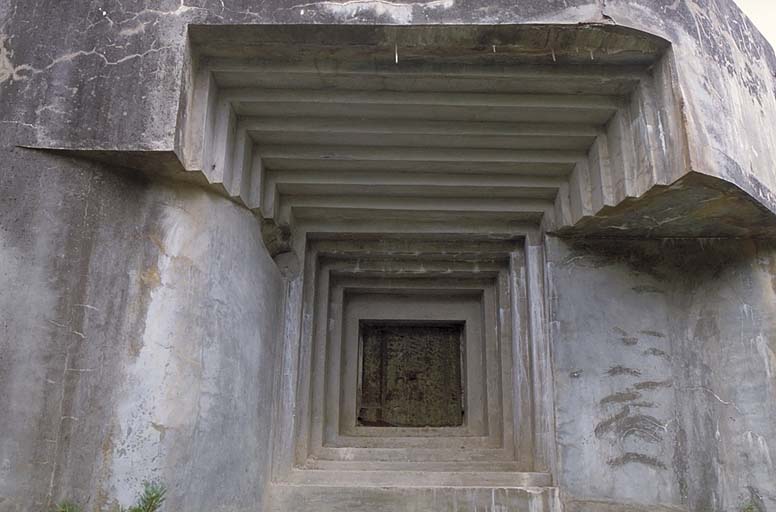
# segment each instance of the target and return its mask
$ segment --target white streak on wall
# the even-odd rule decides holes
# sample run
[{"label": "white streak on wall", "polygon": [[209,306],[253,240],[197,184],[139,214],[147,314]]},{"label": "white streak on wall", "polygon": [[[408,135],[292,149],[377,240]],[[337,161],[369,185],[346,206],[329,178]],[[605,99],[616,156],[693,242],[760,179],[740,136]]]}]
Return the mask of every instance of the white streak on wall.
[{"label": "white streak on wall", "polygon": [[320,7],[340,18],[354,18],[362,14],[368,13],[376,17],[389,16],[395,23],[406,24],[411,23],[413,19],[413,9],[417,7],[429,9],[448,9],[454,5],[454,0],[435,0],[424,2],[401,3],[382,0],[351,0],[343,2],[320,2],[304,4],[304,6]]},{"label": "white streak on wall", "polygon": [[191,417],[198,404],[192,397],[191,380],[182,375],[186,370],[180,361],[187,361],[184,366],[195,366],[197,362],[190,355],[175,356],[180,349],[175,337],[186,331],[180,306],[186,306],[182,280],[175,278],[176,259],[190,252],[196,230],[189,215],[181,209],[171,207],[165,211],[163,223],[163,249],[157,261],[158,285],[151,291],[141,349],[134,362],[128,367],[125,388],[119,400],[116,413],[119,432],[114,444],[111,484],[116,499],[123,505],[130,505],[142,487],[142,481],[159,479],[164,469],[165,455],[165,435],[179,427],[179,422]]}]

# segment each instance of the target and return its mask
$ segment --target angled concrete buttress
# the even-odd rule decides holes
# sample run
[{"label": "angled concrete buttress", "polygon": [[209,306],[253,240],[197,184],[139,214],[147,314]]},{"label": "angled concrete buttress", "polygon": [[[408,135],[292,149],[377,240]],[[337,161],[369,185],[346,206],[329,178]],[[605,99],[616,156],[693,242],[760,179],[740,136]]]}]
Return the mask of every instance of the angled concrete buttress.
[{"label": "angled concrete buttress", "polygon": [[119,2],[63,8],[11,1],[0,5],[0,285],[0,511],[49,510],[64,499],[91,511],[130,504],[145,480],[165,483],[168,510],[294,511],[776,511],[776,84],[776,55],[752,25],[728,0],[519,2],[512,4],[465,0],[398,2],[171,1],[153,5]]}]

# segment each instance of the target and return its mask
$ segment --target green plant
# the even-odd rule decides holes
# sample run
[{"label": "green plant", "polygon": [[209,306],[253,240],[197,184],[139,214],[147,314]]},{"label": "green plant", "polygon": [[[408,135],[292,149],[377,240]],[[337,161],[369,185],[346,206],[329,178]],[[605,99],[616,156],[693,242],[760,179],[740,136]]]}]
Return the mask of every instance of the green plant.
[{"label": "green plant", "polygon": [[161,507],[166,497],[166,488],[159,483],[147,482],[144,485],[144,490],[139,499],[137,504],[129,508],[126,512],[157,512]]},{"label": "green plant", "polygon": [[756,505],[753,500],[749,500],[741,507],[740,512],[758,512],[758,509]]},{"label": "green plant", "polygon": [[64,501],[59,503],[55,507],[55,512],[81,512],[81,509],[75,504],[69,501]]},{"label": "green plant", "polygon": [[143,482],[143,492],[137,500],[136,504],[128,508],[125,508],[120,506],[115,509],[115,512],[156,512],[161,509],[167,494],[167,488],[163,485],[157,482]]},{"label": "green plant", "polygon": [[[143,492],[139,497],[136,504],[128,508],[118,506],[113,509],[113,512],[158,512],[166,498],[166,489],[164,485],[156,482],[145,482]],[[82,512],[80,507],[70,501],[62,501],[55,506],[54,512]]]}]

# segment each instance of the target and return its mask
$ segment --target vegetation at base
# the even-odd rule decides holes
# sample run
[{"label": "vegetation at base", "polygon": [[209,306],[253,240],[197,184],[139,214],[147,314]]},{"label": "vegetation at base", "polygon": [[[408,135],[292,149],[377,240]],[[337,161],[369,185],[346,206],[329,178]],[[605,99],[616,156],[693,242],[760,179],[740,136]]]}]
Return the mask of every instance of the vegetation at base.
[{"label": "vegetation at base", "polygon": [[55,506],[55,512],[81,512],[80,507],[69,501],[64,501]]},{"label": "vegetation at base", "polygon": [[[164,485],[158,483],[146,482],[142,493],[139,497],[136,504],[128,508],[120,506],[114,507],[110,512],[156,512],[160,511],[166,497],[166,489]],[[63,501],[56,505],[54,512],[82,512],[82,509],[71,501]]]}]

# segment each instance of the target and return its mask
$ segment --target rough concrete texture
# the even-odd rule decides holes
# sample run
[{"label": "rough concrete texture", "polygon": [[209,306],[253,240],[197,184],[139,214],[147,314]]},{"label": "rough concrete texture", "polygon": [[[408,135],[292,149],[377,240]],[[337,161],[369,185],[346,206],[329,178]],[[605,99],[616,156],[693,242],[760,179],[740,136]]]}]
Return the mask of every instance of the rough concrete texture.
[{"label": "rough concrete texture", "polygon": [[337,489],[336,508],[332,508],[332,496],[324,490],[308,495],[301,501],[292,486],[283,486],[276,490],[276,501],[269,510],[273,512],[316,512],[320,510],[368,510],[376,512],[424,512],[429,511],[452,512],[466,512],[478,510],[494,511],[511,511],[524,510],[534,512],[550,512],[554,504],[558,501],[557,493],[554,489],[470,488],[461,488],[448,492],[435,488],[413,488],[401,489],[398,494],[391,489],[379,488],[353,488],[343,487]]},{"label": "rough concrete texture", "polygon": [[570,510],[609,510],[615,501],[638,507],[666,506],[686,510],[718,510],[773,510],[776,506],[774,454],[776,383],[773,377],[776,360],[776,272],[776,252],[772,243],[744,241],[583,242],[569,243],[551,239],[548,247],[551,312],[550,322],[554,349],[560,485],[564,492],[573,497]]},{"label": "rough concrete texture", "polygon": [[588,236],[608,238],[622,237],[635,238],[674,238],[680,233],[681,237],[706,238],[728,237],[739,238],[772,238],[776,232],[776,216],[740,189],[728,182],[699,173],[690,173],[666,187],[657,186],[637,199],[627,199],[615,207],[605,209],[597,215],[582,220],[572,227],[557,230],[556,234],[570,238],[578,238]]},{"label": "rough concrete texture", "polygon": [[[595,23],[623,25],[661,36],[673,45],[692,172],[722,179],[759,202],[745,220],[749,226],[770,221],[776,209],[776,56],[764,39],[729,0],[495,0],[382,1],[116,0],[62,3],[39,0],[0,0],[0,512],[42,510],[67,496],[94,511],[131,500],[143,479],[162,479],[169,487],[169,510],[260,510],[269,473],[275,359],[281,345],[286,287],[261,238],[261,223],[252,213],[197,186],[143,178],[113,163],[96,163],[22,149],[18,145],[156,152],[149,175],[173,166],[189,24],[284,24]],[[553,346],[558,460],[554,477],[569,511],[776,511],[776,355],[776,247],[771,243],[738,239],[705,241],[568,241],[547,237],[548,326]],[[709,229],[708,218],[693,220],[697,235],[774,235],[770,225],[753,233],[723,208],[711,214],[728,230]],[[509,507],[488,490],[471,491],[467,509],[502,510]],[[423,489],[409,502],[423,511],[437,504],[435,491]],[[382,490],[349,488],[342,494],[358,510],[362,496]],[[532,287],[540,287],[542,270],[533,269]],[[530,506],[531,496],[520,494],[520,506]],[[715,191],[700,198],[725,201]],[[655,236],[648,229],[630,235]]]},{"label": "rough concrete texture", "polygon": [[232,510],[249,510],[260,500],[266,476],[271,410],[273,357],[283,293],[281,277],[262,245],[255,218],[231,203],[197,189],[153,185],[93,164],[30,155],[30,151],[6,149],[0,178],[2,231],[0,373],[0,510],[46,510],[51,501],[68,497],[95,511],[116,499],[125,504],[133,500],[143,480],[160,479],[170,484],[170,507],[179,510],[213,509],[227,501]]},{"label": "rough concrete texture", "polygon": [[771,128],[776,122],[776,58],[765,39],[730,0],[587,0],[507,2],[484,3],[480,0],[438,0],[408,3],[361,0],[344,2],[325,1],[300,3],[276,0],[258,4],[242,0],[168,0],[151,5],[141,1],[84,3],[76,7],[51,6],[45,2],[21,3],[6,0],[0,45],[0,80],[3,121],[17,127],[16,142],[46,146],[97,149],[173,150],[175,141],[177,116],[185,54],[187,24],[329,23],[340,24],[527,23],[568,23],[591,22],[627,26],[663,37],[672,43],[677,60],[677,74],[683,99],[692,170],[729,180],[774,211],[776,206],[776,171],[770,163],[776,159],[776,139]]}]

